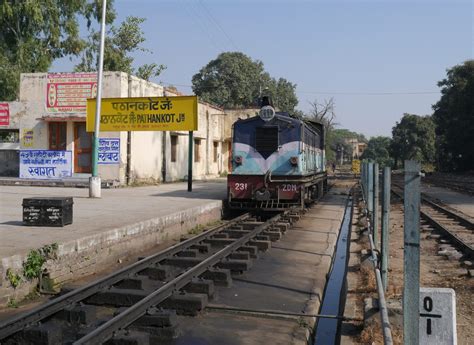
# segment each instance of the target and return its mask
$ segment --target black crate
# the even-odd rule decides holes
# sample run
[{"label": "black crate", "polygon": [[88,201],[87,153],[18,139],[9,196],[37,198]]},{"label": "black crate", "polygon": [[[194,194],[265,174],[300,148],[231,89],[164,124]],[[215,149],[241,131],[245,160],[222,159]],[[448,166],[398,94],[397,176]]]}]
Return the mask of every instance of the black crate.
[{"label": "black crate", "polygon": [[33,226],[61,226],[72,224],[73,216],[73,197],[38,197],[36,198],[27,198],[23,199],[23,224]]}]

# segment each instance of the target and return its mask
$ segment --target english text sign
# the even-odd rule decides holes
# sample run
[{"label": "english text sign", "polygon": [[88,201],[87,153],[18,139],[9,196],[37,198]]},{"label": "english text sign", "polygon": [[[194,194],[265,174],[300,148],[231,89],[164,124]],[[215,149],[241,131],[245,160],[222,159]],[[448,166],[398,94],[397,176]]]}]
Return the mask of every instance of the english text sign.
[{"label": "english text sign", "polygon": [[[198,103],[197,96],[175,96],[171,97],[154,97],[132,98],[102,98],[100,122],[100,131],[192,131],[197,130],[198,126]],[[95,113],[96,99],[87,99],[87,131],[91,132],[94,131],[95,121]]]}]

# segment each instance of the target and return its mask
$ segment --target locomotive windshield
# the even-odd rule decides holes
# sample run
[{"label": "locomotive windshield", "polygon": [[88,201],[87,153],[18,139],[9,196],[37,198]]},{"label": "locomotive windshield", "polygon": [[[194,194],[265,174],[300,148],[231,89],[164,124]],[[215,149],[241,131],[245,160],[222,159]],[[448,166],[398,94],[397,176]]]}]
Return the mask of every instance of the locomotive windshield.
[{"label": "locomotive windshield", "polygon": [[278,127],[256,127],[256,139],[255,148],[258,152],[263,153],[270,153],[275,152],[278,148],[279,144],[278,135]]}]

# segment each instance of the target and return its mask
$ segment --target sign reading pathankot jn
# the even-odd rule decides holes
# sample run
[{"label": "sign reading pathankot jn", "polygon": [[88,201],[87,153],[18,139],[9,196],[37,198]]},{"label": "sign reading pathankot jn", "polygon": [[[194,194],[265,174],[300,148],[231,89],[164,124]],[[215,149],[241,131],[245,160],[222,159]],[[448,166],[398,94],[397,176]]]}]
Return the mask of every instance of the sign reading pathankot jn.
[{"label": "sign reading pathankot jn", "polygon": [[[102,98],[100,122],[100,131],[195,131],[198,127],[198,103],[197,96],[174,96],[170,97],[151,97],[129,98]],[[95,117],[96,99],[87,99],[87,121],[86,123],[87,131],[93,132],[95,125]]]}]

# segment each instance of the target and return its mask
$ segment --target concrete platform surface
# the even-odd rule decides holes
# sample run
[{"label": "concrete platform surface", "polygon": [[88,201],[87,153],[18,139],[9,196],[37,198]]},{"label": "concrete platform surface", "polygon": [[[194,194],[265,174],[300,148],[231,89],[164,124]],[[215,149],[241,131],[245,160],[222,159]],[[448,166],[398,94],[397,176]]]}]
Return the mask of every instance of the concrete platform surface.
[{"label": "concrete platform surface", "polygon": [[[350,187],[333,188],[322,201],[307,212],[304,217],[289,230],[280,241],[272,243],[272,248],[254,261],[251,269],[243,274],[235,277],[231,288],[219,288],[215,297],[209,303],[223,307],[259,310],[268,310],[292,313],[317,314],[320,306],[339,230],[344,214],[346,198]],[[299,318],[254,315],[244,312],[238,313],[209,310],[195,318],[179,317],[179,336],[166,344],[199,344],[246,345],[269,344],[306,344],[311,330],[314,326],[315,319],[310,317]]]},{"label": "concrete platform surface", "polygon": [[[5,296],[4,288],[8,288],[9,284],[5,280],[6,269],[11,268],[20,273],[25,256],[30,250],[54,243],[58,244],[57,255],[59,259],[52,262],[49,268],[54,278],[65,281],[77,274],[94,273],[94,266],[116,259],[130,251],[139,252],[141,247],[151,247],[162,240],[180,236],[198,224],[219,220],[222,212],[222,201],[226,196],[226,187],[225,178],[211,182],[195,182],[191,193],[187,192],[187,183],[177,183],[143,187],[108,189],[102,189],[102,199],[92,199],[88,197],[88,188],[35,187],[17,186],[0,186],[0,305]],[[50,196],[73,196],[73,224],[62,227],[40,227],[24,226],[22,222],[22,199],[30,197],[47,197]],[[17,298],[27,292],[29,285],[25,283],[23,294],[18,287],[14,293]]]},{"label": "concrete platform surface", "polygon": [[421,192],[433,198],[438,199],[445,204],[465,214],[474,219],[474,197],[466,194],[461,193],[445,188],[422,184]]}]

